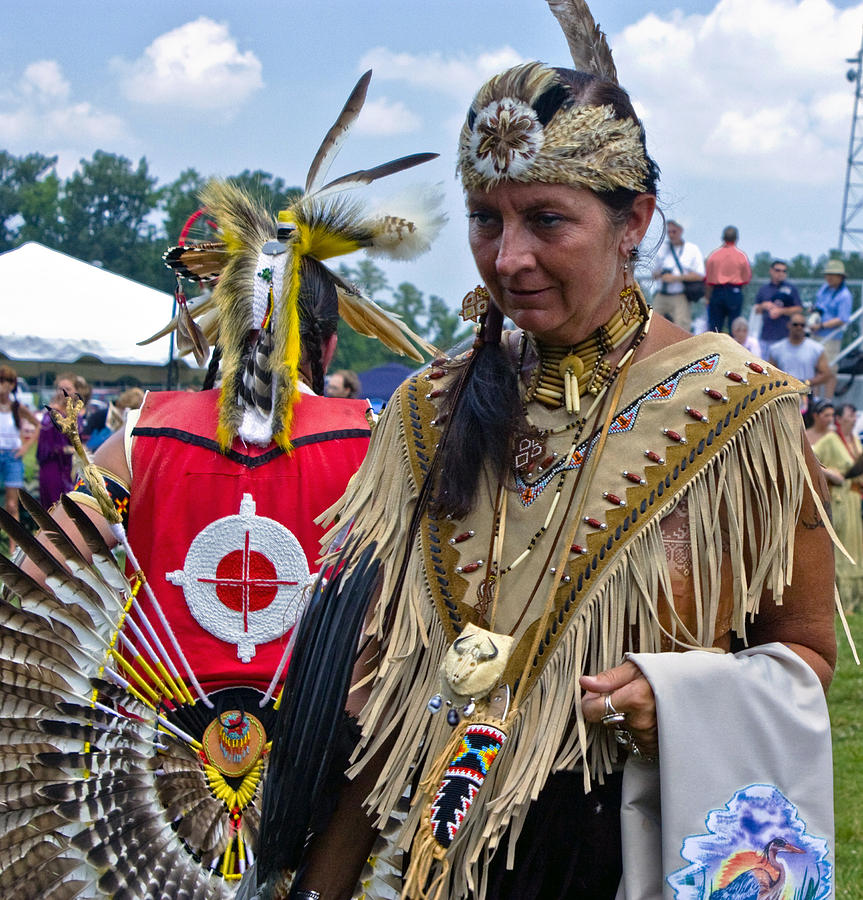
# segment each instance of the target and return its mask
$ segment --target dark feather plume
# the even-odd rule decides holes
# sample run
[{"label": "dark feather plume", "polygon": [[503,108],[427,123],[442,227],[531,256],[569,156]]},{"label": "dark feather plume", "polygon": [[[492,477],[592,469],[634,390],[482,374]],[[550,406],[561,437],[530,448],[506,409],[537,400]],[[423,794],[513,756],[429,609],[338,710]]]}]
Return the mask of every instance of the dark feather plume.
[{"label": "dark feather plume", "polygon": [[376,180],[405,170],[437,158],[440,154],[428,152],[413,154],[393,160],[366,170],[359,170],[340,177],[328,183],[315,193],[319,195],[326,191],[337,188],[340,190],[369,184]]},{"label": "dark feather plume", "polygon": [[576,70],[597,76],[618,84],[617,72],[606,37],[594,19],[586,0],[547,0],[549,6],[564,32]]},{"label": "dark feather plume", "polygon": [[373,70],[368,70],[360,78],[351,93],[338,117],[325,136],[312,162],[306,178],[305,192],[309,193],[315,190],[317,186],[325,177],[351,127],[357,118],[364,104]]},{"label": "dark feather plume", "polygon": [[354,563],[346,547],[325,586],[320,579],[297,627],[296,641],[276,723],[261,808],[261,822],[256,873],[258,896],[269,900],[285,871],[293,871],[299,865],[310,827],[319,810],[331,772],[338,733],[344,720],[344,709],[365,615],[377,584],[379,563],[374,557],[376,546],[373,542]]}]

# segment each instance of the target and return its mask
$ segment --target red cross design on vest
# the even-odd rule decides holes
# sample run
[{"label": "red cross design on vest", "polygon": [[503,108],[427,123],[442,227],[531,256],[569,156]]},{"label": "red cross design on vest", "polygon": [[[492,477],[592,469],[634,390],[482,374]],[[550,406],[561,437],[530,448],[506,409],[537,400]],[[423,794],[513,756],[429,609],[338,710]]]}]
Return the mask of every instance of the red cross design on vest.
[{"label": "red cross design on vest", "polygon": [[250,550],[250,533],[246,531],[243,550],[232,550],[222,558],[217,567],[215,579],[199,578],[199,582],[215,585],[218,598],[224,605],[233,610],[242,611],[244,631],[248,632],[248,616],[250,610],[257,611],[266,607],[275,599],[279,585],[297,585],[298,581],[279,580],[273,563],[262,553]]},{"label": "red cross design on vest", "polygon": [[256,646],[279,638],[293,627],[302,607],[303,590],[312,579],[304,552],[295,536],[282,524],[272,519],[256,515],[252,494],[244,494],[238,514],[216,520],[201,530],[191,543],[182,569],[166,573],[167,581],[182,586],[190,612],[202,628],[219,638],[237,645],[237,656],[248,663],[254,655]]}]

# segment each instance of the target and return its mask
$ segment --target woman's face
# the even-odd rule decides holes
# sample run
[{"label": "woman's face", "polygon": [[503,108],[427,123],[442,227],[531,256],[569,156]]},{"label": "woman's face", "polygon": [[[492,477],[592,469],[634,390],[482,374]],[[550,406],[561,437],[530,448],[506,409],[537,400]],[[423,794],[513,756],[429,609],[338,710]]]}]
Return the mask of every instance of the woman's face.
[{"label": "woman's face", "polygon": [[590,190],[563,185],[504,182],[488,191],[469,191],[467,197],[470,243],[479,272],[502,311],[520,327],[553,344],[575,344],[609,319],[617,308],[623,284],[623,260],[645,233],[655,206],[655,197],[644,194],[637,196],[629,222],[620,226],[612,226],[605,206]]},{"label": "woman's face", "polygon": [[59,399],[63,399],[67,395],[72,396],[75,392],[75,386],[70,380],[62,379],[56,383],[56,394]]},{"label": "woman's face", "polygon": [[852,435],[856,426],[857,414],[856,410],[850,406],[846,406],[838,417],[838,425],[844,434],[848,435]]},{"label": "woman's face", "polygon": [[832,426],[834,422],[834,411],[833,407],[827,406],[815,414],[815,425],[821,430],[829,430]]}]

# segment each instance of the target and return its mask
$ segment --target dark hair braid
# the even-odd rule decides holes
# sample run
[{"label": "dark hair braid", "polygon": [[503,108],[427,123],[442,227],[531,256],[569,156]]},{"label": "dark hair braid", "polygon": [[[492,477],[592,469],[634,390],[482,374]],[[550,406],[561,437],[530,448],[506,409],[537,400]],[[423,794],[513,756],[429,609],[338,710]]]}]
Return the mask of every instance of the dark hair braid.
[{"label": "dark hair braid", "polygon": [[513,437],[526,429],[519,391],[517,362],[499,341],[502,315],[496,306],[492,305],[471,356],[462,363],[466,368],[456,389],[448,393],[449,406],[442,409],[449,423],[447,438],[442,447],[438,480],[431,507],[436,514],[448,514],[462,519],[473,507],[484,462],[488,463],[492,476],[502,483],[507,476]]},{"label": "dark hair braid", "polygon": [[217,379],[222,352],[220,344],[216,343],[214,347],[201,390],[209,390],[213,388]]},{"label": "dark hair braid", "polygon": [[305,357],[311,370],[312,380],[312,389],[318,394],[324,394],[324,370],[322,356],[323,342],[335,332],[338,324],[338,295],[332,278],[323,264],[310,257],[303,257],[300,269],[300,283],[299,302],[301,339]]},{"label": "dark hair braid", "polygon": [[322,343],[320,326],[316,319],[311,319],[303,331],[303,347],[311,369],[312,381],[312,388],[316,394],[322,395],[324,391],[324,376],[322,356]]}]

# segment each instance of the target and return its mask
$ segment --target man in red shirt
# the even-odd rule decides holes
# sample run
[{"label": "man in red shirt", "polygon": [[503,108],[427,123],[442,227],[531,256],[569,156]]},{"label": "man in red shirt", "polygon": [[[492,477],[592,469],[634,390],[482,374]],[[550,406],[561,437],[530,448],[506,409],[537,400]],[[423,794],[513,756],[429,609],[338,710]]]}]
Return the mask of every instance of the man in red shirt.
[{"label": "man in red shirt", "polygon": [[751,268],[747,256],[736,246],[739,236],[738,229],[734,226],[727,226],[722,235],[723,245],[712,252],[706,260],[706,278],[705,293],[708,306],[708,322],[710,330],[722,331],[727,318],[729,334],[731,322],[741,314],[743,297],[742,289],[751,279]]}]

